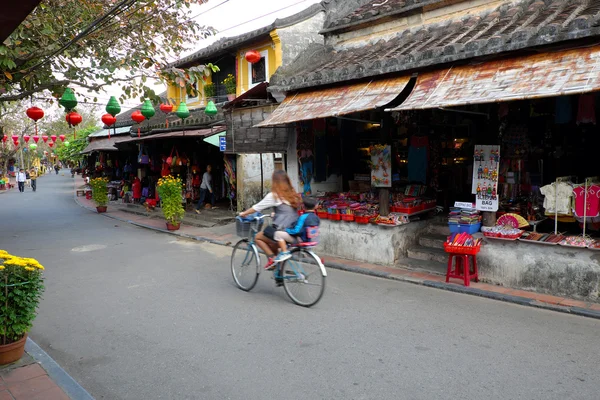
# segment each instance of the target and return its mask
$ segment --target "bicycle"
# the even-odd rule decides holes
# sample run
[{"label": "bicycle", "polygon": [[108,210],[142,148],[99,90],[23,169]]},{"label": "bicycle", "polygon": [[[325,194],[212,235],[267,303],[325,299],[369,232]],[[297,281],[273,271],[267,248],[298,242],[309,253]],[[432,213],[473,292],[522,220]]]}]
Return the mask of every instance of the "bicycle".
[{"label": "bicycle", "polygon": [[[317,242],[290,244],[291,258],[283,262],[273,272],[275,281],[282,282],[286,294],[295,304],[306,307],[311,307],[320,301],[324,292],[327,273],[322,261],[312,250],[316,246]],[[238,235],[244,237],[234,246],[231,259],[231,270],[234,281],[241,290],[250,291],[255,287],[262,269],[259,251],[254,240],[256,235],[261,229],[266,216],[262,215],[249,220],[244,220],[238,216],[236,223]],[[318,232],[313,229],[312,234],[315,239]],[[302,297],[302,292],[307,295]]]}]

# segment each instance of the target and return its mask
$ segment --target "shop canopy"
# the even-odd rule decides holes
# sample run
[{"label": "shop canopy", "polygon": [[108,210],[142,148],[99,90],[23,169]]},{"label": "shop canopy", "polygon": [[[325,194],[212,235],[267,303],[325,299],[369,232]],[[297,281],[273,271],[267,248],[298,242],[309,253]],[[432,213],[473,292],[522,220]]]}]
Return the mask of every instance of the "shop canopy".
[{"label": "shop canopy", "polygon": [[446,69],[420,74],[414,89],[408,98],[399,106],[385,111],[394,111],[436,108],[540,98],[564,95],[580,94],[600,90],[600,45],[591,47],[545,53]]},{"label": "shop canopy", "polygon": [[410,80],[410,76],[405,76],[359,83],[348,85],[297,93],[288,95],[267,120],[255,125],[255,127],[267,127],[301,121],[345,115],[357,112],[374,109],[389,104],[400,94]]},{"label": "shop canopy", "polygon": [[97,151],[109,152],[110,151],[119,151],[115,146],[115,144],[121,141],[127,140],[127,138],[121,137],[112,137],[110,138],[104,138],[92,140],[87,146],[80,154],[88,154]]},{"label": "shop canopy", "polygon": [[202,138],[211,136],[224,131],[226,127],[222,126],[215,126],[215,127],[204,129],[182,130],[161,133],[155,134],[139,137],[128,138],[124,140],[119,141],[118,143],[124,143],[139,142],[151,140],[157,140],[179,138]]}]

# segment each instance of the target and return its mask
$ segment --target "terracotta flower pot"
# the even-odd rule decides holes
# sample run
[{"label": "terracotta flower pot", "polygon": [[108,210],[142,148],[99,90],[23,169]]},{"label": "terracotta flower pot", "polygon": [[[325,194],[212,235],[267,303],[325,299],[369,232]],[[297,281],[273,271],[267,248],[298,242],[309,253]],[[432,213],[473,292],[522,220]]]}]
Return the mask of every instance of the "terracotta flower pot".
[{"label": "terracotta flower pot", "polygon": [[227,94],[228,101],[232,101],[236,98],[236,94]]},{"label": "terracotta flower pot", "polygon": [[171,231],[175,231],[180,229],[180,223],[174,224],[172,224],[168,222],[166,223],[167,227],[167,230]]},{"label": "terracotta flower pot", "polygon": [[96,208],[98,213],[105,213],[107,210],[107,206],[97,206]]},{"label": "terracotta flower pot", "polygon": [[18,360],[22,357],[24,353],[24,349],[27,337],[26,333],[23,338],[16,342],[5,345],[0,345],[0,365],[4,365],[12,363]]}]

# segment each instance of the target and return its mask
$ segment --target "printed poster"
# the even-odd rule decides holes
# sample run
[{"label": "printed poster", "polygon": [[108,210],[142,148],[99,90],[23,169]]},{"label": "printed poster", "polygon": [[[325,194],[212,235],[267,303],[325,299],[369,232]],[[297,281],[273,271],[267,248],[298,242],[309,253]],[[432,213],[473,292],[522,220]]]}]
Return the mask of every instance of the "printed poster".
[{"label": "printed poster", "polygon": [[388,188],[392,186],[392,181],[391,146],[387,145],[375,145],[370,147],[371,163],[371,183],[372,187],[379,187]]},{"label": "printed poster", "polygon": [[473,179],[472,188],[472,193],[476,195],[476,209],[480,211],[490,211],[494,212],[498,210],[499,203],[498,198],[498,180],[500,160],[500,146],[482,145],[476,145],[474,155]]}]

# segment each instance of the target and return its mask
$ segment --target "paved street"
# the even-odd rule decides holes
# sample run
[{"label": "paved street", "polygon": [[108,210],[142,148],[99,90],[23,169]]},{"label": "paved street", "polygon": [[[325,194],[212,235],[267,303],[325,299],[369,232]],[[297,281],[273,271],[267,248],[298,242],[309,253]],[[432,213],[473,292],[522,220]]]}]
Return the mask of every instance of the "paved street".
[{"label": "paved street", "polygon": [[37,257],[46,267],[47,289],[31,337],[97,399],[544,399],[597,399],[600,388],[598,376],[600,333],[600,321],[333,270],[329,271],[328,286],[322,302],[310,310],[293,305],[265,272],[253,293],[243,293],[233,285],[228,264],[230,248],[187,241],[99,216],[74,204],[71,175],[48,175],[38,180],[38,191],[0,193],[0,247],[16,254]]}]

